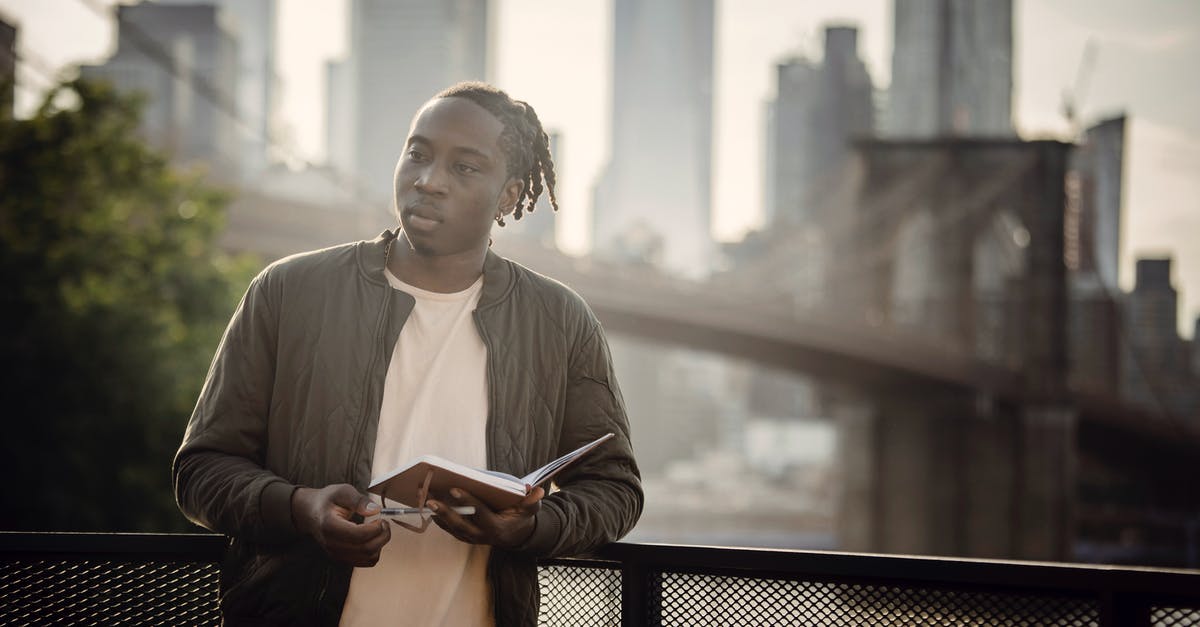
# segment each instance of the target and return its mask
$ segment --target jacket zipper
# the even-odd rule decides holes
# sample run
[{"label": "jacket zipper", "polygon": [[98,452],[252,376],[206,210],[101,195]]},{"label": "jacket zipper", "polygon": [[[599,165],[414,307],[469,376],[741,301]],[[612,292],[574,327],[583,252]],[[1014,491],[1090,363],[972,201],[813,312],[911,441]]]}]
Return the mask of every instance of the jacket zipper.
[{"label": "jacket zipper", "polygon": [[354,468],[362,449],[368,421],[365,416],[371,411],[369,404],[374,377],[381,350],[381,344],[392,300],[391,294],[387,294],[383,303],[373,343],[372,356],[368,366],[366,379],[363,391],[363,399],[361,405],[364,412],[364,417],[358,429],[353,444],[352,453],[348,461],[347,475],[353,483],[355,477]]},{"label": "jacket zipper", "polygon": [[[498,404],[495,373],[495,358],[492,343],[484,325],[481,313],[478,309],[474,313],[477,329],[486,348],[487,382],[489,403],[485,428],[487,469],[496,469],[495,442],[499,439],[493,432],[498,421],[493,418]],[[489,552],[486,569],[489,587],[492,599],[493,621],[497,621],[503,601],[500,597],[498,580],[499,568],[495,552]]]},{"label": "jacket zipper", "polygon": [[477,309],[474,313],[477,329],[486,349],[487,382],[489,402],[485,427],[485,448],[487,468],[496,471],[495,444],[497,437],[493,432],[495,428],[496,421],[494,415],[498,405],[496,395],[496,383],[494,363],[494,352],[492,343],[484,325],[481,313]]}]

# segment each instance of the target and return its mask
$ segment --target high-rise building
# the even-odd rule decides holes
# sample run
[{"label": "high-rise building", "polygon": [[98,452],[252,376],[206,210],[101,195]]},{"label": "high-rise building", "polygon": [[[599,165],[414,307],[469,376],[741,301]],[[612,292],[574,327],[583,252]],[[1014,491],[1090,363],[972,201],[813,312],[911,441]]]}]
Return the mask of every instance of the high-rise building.
[{"label": "high-rise building", "polygon": [[1118,293],[1119,236],[1122,212],[1123,165],[1125,118],[1121,116],[1101,122],[1086,131],[1082,142],[1072,154],[1067,187],[1067,201],[1064,218],[1064,254],[1069,270],[1069,290],[1070,377],[1075,386],[1107,391],[1118,389],[1120,362]]},{"label": "high-rise building", "polygon": [[894,42],[889,106],[884,131],[891,136],[917,138],[948,136],[1013,136],[1011,113],[1012,87],[1013,19],[1012,0],[894,0]]},{"label": "high-rise building", "polygon": [[277,101],[277,87],[275,63],[276,0],[156,0],[158,4],[181,5],[212,4],[220,7],[226,23],[237,39],[238,72],[236,94],[236,104],[240,120],[236,128],[240,146],[241,173],[243,180],[252,181],[266,169],[271,159],[270,150],[272,127]]},{"label": "high-rise building", "polygon": [[[352,157],[349,163],[338,163],[346,147],[345,139],[338,139],[341,144],[331,145],[331,162],[341,171],[354,173],[358,187],[373,201],[387,203],[391,197],[393,173],[414,114],[423,103],[439,91],[460,80],[487,80],[489,32],[486,0],[350,0],[349,52],[345,65],[332,71],[337,93],[332,88],[330,109],[349,108],[349,146]],[[331,129],[331,134],[343,133],[348,129]]]},{"label": "high-rise building", "polygon": [[353,57],[347,57],[343,59],[326,61],[326,117],[325,121],[326,163],[337,172],[348,173],[353,172],[354,162],[354,123],[355,101]]},{"label": "high-rise building", "polygon": [[593,209],[593,253],[648,261],[685,276],[702,276],[709,273],[713,248],[710,203],[713,80],[714,0],[614,0],[611,157],[595,189]]},{"label": "high-rise building", "polygon": [[1177,333],[1177,292],[1171,284],[1171,258],[1137,259],[1135,288],[1128,296],[1125,310],[1126,340],[1122,366],[1122,395],[1126,400],[1156,411],[1166,411],[1178,416],[1200,419],[1197,406],[1196,382],[1191,373],[1187,346]]},{"label": "high-rise building", "polygon": [[86,78],[110,80],[119,90],[143,93],[147,100],[143,113],[141,129],[147,141],[181,165],[204,163],[211,174],[221,179],[236,180],[240,173],[241,153],[237,131],[238,55],[233,26],[220,8],[212,5],[168,5],[143,3],[117,6],[118,47],[114,55],[102,65],[81,67],[81,75]]},{"label": "high-rise building", "polygon": [[1069,193],[1078,199],[1069,203],[1067,219],[1067,257],[1075,278],[1096,280],[1106,289],[1114,291],[1118,288],[1120,229],[1122,214],[1125,117],[1119,116],[1100,123],[1086,130],[1083,142],[1074,152],[1069,176],[1073,189]]},{"label": "high-rise building", "polygon": [[1068,325],[1069,381],[1073,387],[1103,394],[1111,394],[1120,388],[1122,357],[1120,347],[1121,332],[1120,303],[1111,294],[1088,284],[1080,284],[1073,279],[1069,281]]},{"label": "high-rise building", "polygon": [[805,224],[812,216],[816,205],[837,176],[850,153],[849,143],[854,137],[868,135],[875,130],[871,80],[865,66],[857,55],[857,29],[850,27],[831,27],[826,29],[824,60],[820,65],[801,59],[793,59],[777,65],[777,96],[768,109],[766,189],[768,223],[773,226]]}]

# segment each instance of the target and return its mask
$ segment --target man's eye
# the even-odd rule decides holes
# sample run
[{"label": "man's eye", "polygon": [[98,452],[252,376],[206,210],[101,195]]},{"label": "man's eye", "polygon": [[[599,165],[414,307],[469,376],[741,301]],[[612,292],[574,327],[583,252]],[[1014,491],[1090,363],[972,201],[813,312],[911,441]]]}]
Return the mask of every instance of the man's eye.
[{"label": "man's eye", "polygon": [[465,163],[461,163],[456,166],[461,173],[468,174],[474,173],[480,171],[475,167]]},{"label": "man's eye", "polygon": [[410,149],[407,153],[408,159],[415,161],[422,161],[424,158],[424,154],[419,151],[414,149]]}]

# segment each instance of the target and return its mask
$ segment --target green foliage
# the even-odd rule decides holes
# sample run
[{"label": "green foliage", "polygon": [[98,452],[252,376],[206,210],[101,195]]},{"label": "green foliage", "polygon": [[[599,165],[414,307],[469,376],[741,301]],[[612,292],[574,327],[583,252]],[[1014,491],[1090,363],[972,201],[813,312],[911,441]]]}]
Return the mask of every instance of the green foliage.
[{"label": "green foliage", "polygon": [[165,160],[138,140],[139,103],[102,85],[74,81],[59,87],[30,120],[0,119],[0,353],[6,374],[0,375],[0,404],[5,432],[0,437],[0,472],[7,483],[0,501],[0,529],[127,531],[173,531],[193,529],[175,508],[170,489],[169,466],[223,328],[255,266],[254,260],[230,258],[214,246],[224,220],[225,195],[169,168]]}]

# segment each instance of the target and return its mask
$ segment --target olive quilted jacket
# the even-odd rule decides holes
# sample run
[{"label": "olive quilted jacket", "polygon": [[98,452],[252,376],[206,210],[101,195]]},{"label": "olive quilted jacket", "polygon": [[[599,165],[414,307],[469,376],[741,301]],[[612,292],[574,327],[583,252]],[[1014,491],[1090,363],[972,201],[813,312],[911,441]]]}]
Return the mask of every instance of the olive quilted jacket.
[{"label": "olive quilted jacket", "polygon": [[[363,490],[368,484],[388,356],[413,305],[412,297],[389,286],[384,275],[385,250],[398,233],[386,230],[378,238],[289,257],[270,265],[252,281],[219,346],[171,470],[179,508],[195,523],[232,538],[221,574],[221,605],[226,624],[336,625],[349,584],[351,567],[331,562],[312,540],[299,536],[290,517],[290,497],[295,487],[350,483]],[[486,436],[489,467],[519,476],[611,430],[618,435],[558,477],[558,490],[544,499],[533,536],[518,550],[492,550],[489,568],[497,625],[534,625],[538,611],[537,558],[585,553],[620,538],[634,526],[642,510],[643,495],[630,441],[627,418],[602,329],[588,306],[569,288],[488,251],[484,269],[484,285],[474,318],[488,355],[489,411]]]}]

